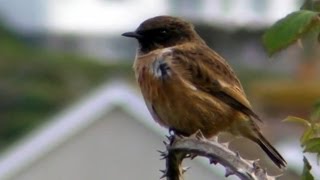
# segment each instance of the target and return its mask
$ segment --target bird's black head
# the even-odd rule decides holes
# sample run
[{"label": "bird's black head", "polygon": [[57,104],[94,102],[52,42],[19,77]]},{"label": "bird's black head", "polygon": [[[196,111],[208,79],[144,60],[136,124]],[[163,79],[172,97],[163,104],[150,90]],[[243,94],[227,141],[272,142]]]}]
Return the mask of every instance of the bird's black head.
[{"label": "bird's black head", "polygon": [[194,30],[193,25],[181,19],[175,17],[167,16],[156,16],[158,17],[151,18],[141,23],[139,27],[133,32],[129,32],[122,34],[123,36],[135,38],[139,41],[140,46],[140,50],[142,53],[146,53],[156,49],[161,48],[169,47],[198,39],[198,36]]}]

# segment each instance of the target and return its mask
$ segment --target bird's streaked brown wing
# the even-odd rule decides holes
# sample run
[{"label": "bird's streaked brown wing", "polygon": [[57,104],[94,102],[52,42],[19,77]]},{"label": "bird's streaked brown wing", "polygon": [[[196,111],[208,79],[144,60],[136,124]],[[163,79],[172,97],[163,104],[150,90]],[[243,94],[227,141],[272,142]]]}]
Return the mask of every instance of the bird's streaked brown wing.
[{"label": "bird's streaked brown wing", "polygon": [[196,88],[205,92],[219,99],[233,108],[249,116],[251,116],[260,121],[262,120],[252,111],[251,106],[249,102],[246,97],[241,85],[235,74],[229,65],[227,64],[223,58],[206,46],[178,46],[172,49],[172,62],[175,68],[180,68],[181,76],[192,83]]}]

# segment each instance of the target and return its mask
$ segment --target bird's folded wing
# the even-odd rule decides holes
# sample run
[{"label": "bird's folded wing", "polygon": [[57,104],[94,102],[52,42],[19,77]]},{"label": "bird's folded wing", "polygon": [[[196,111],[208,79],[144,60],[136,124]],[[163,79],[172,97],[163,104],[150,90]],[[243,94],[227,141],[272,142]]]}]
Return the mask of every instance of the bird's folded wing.
[{"label": "bird's folded wing", "polygon": [[262,121],[257,114],[254,113],[251,109],[251,108],[250,104],[246,98],[242,92],[241,94],[238,90],[238,87],[225,85],[224,87],[223,83],[224,85],[223,81],[219,81],[215,83],[218,83],[220,87],[216,90],[211,90],[211,92],[209,93],[218,98],[233,108],[242,112],[247,115],[251,116],[260,121]]},{"label": "bird's folded wing", "polygon": [[180,74],[182,78],[188,81],[199,90],[203,91],[227,104],[233,108],[249,116],[251,116],[260,121],[262,120],[252,111],[251,106],[245,95],[245,94],[239,81],[229,65],[227,64],[223,58],[210,49],[205,47],[197,48],[181,49],[177,48],[173,49],[173,52],[171,57],[171,61],[173,65],[173,68],[179,69]]}]

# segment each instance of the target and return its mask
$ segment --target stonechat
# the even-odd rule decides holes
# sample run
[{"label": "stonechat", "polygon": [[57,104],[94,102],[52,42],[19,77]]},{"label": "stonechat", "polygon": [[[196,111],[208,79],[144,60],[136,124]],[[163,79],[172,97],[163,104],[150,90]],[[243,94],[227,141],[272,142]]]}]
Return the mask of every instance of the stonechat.
[{"label": "stonechat", "polygon": [[154,120],[163,126],[171,129],[183,135],[190,135],[200,130],[207,139],[223,131],[229,132],[234,135],[248,138],[259,145],[262,149],[279,168],[286,167],[286,161],[261,133],[261,132],[255,121],[261,121],[259,117],[252,109],[251,105],[247,99],[241,84],[231,67],[228,64],[221,56],[207,46],[205,42],[195,31],[193,25],[179,18],[168,16],[158,16],[142,22],[135,31],[122,34],[124,36],[137,39],[139,43],[139,47],[133,67],[135,72],[136,77],[146,104]]}]

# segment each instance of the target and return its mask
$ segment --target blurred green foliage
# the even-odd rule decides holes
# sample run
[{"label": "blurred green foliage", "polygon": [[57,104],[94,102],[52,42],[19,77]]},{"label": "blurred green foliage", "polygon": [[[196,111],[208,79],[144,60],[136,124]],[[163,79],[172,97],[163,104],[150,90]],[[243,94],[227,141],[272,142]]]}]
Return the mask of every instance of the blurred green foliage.
[{"label": "blurred green foliage", "polygon": [[267,51],[270,56],[294,43],[301,38],[307,34],[311,32],[316,31],[319,35],[320,23],[319,12],[308,10],[301,10],[292,13],[288,15],[284,18],[276,22],[273,26],[269,28],[263,36],[263,43]]},{"label": "blurred green foliage", "polygon": [[305,156],[303,159],[304,165],[302,174],[304,175],[301,177],[301,180],[314,180],[314,178],[310,172],[312,168],[312,167],[306,158]]},{"label": "blurred green foliage", "polygon": [[[284,18],[278,21],[266,31],[266,32],[263,36],[263,43],[267,51],[270,56],[282,49],[286,48],[290,45],[301,39],[307,38],[310,33],[314,33],[317,41],[320,43],[320,0],[305,0],[300,10],[292,13],[288,15]],[[303,153],[313,153],[317,155],[319,162],[320,154],[320,107],[319,103],[316,103],[315,108],[309,119],[305,119],[297,117],[291,116],[285,119],[285,121],[299,123],[305,125],[305,130],[302,135],[300,139],[300,144],[304,149]],[[313,180],[314,178],[310,171],[312,167],[308,161],[308,159],[304,156],[303,158],[304,166],[302,174],[301,179],[306,180]],[[316,44],[311,44],[310,41],[306,43],[311,45],[316,47]],[[307,49],[313,49],[309,46],[306,46]],[[310,50],[306,52],[311,53]],[[306,93],[304,90],[301,92]]]},{"label": "blurred green foliage", "polygon": [[26,46],[19,37],[2,26],[0,26],[0,151],[33,128],[44,122],[49,116],[71,103],[76,99],[109,78],[114,77],[114,74],[128,74],[132,73],[130,64],[123,63],[109,64],[100,62],[94,59],[87,58],[66,54],[57,54],[48,52],[40,48]]},{"label": "blurred green foliage", "polygon": [[305,0],[299,11],[292,12],[285,17],[279,20],[270,27],[264,34],[262,40],[263,40],[263,44],[266,50],[270,56],[276,53],[294,43],[298,41],[307,37],[310,33],[314,33],[316,36],[319,43],[320,41],[320,0]]},{"label": "blurred green foliage", "polygon": [[[287,117],[284,121],[298,123],[304,125],[305,129],[300,139],[301,146],[304,148],[303,152],[306,153],[313,153],[317,155],[319,162],[320,154],[320,107],[319,103],[316,103],[314,110],[309,119],[305,119],[297,117],[291,116]],[[304,163],[304,167],[303,172],[302,179],[310,180],[314,179],[310,171],[312,168],[308,161],[308,160],[305,156],[303,159]]]}]

